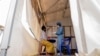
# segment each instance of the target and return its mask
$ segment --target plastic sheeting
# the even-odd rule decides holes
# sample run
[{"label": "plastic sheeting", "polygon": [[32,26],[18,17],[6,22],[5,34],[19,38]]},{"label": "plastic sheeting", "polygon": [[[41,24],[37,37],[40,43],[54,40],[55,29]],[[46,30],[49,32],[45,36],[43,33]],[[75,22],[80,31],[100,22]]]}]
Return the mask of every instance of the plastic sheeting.
[{"label": "plastic sheeting", "polygon": [[6,21],[8,12],[9,10],[10,5],[11,1],[12,0],[0,0],[0,25],[6,26],[5,25]]},{"label": "plastic sheeting", "polygon": [[[84,40],[82,38],[84,38],[84,35],[82,33],[83,33],[83,30],[82,27],[83,27],[82,23],[80,25],[81,13],[80,13],[79,6],[77,2],[77,0],[70,0],[71,17],[72,17],[73,28],[74,28],[75,36],[76,37],[77,47],[78,47],[78,52],[84,52],[83,43],[82,40]],[[82,26],[82,27],[81,26]],[[81,30],[82,29],[82,30]]]},{"label": "plastic sheeting", "polygon": [[87,48],[88,52],[90,52],[94,50],[96,48],[100,48],[100,42],[99,44],[100,40],[100,1],[98,0],[79,0],[79,2],[82,14],[82,17],[84,29],[85,31],[84,30],[86,38]]},{"label": "plastic sheeting", "polygon": [[[0,1],[0,27],[1,25],[5,27],[5,23],[6,23],[7,16],[9,9],[11,0],[4,0]],[[1,46],[2,37],[0,34],[0,44]],[[1,32],[0,31],[0,33],[1,33]],[[2,33],[2,35],[3,35],[3,34]]]},{"label": "plastic sheeting", "polygon": [[100,33],[99,35],[100,31],[100,21],[99,17],[100,19],[99,13],[100,15],[100,1],[98,0],[73,0],[75,1],[71,0],[70,0],[71,10],[72,19],[75,32],[76,40],[77,40],[78,50],[82,52],[87,52],[88,53],[92,52],[95,48],[100,48],[100,42],[99,44],[100,40]]},{"label": "plastic sheeting", "polygon": [[31,1],[29,1],[27,0],[27,8],[26,6],[27,10],[27,14],[26,12],[27,18],[27,20],[31,29],[32,29],[32,33],[33,31],[34,33],[38,40],[39,40],[41,32],[40,33],[41,29],[41,26],[40,25],[36,14],[34,8],[32,8],[32,6]]},{"label": "plastic sheeting", "polygon": [[[14,22],[11,38],[10,45],[8,46],[10,46],[8,50],[7,51],[7,56],[34,56],[40,53],[38,51],[39,47],[39,43],[33,38],[37,38],[39,41],[40,35],[40,28],[39,24],[37,20],[37,18],[34,11],[31,9],[33,9],[31,5],[31,1],[29,0],[27,0],[27,5],[26,3],[26,0],[18,0],[17,9],[16,9]],[[35,36],[33,36],[33,35],[29,33],[29,25],[32,30]],[[26,21],[23,20],[23,21],[21,21],[24,17],[24,19],[27,18],[25,19],[29,21],[26,22]],[[28,22],[30,24],[25,24],[27,25],[23,24],[23,22],[24,21],[25,22],[27,23]],[[22,9],[24,10],[23,13],[24,12],[22,15]],[[26,10],[25,9],[27,8],[27,13],[26,15]],[[24,8],[23,6],[24,4]],[[26,4],[27,6],[26,8]]]}]

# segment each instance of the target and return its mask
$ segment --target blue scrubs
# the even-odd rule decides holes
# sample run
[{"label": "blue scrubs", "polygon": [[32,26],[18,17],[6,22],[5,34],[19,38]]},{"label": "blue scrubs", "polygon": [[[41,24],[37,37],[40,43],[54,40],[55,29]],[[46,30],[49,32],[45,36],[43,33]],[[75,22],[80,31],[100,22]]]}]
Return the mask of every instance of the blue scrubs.
[{"label": "blue scrubs", "polygon": [[59,27],[58,28],[56,34],[58,38],[58,39],[57,43],[58,41],[57,46],[57,48],[60,52],[61,48],[61,44],[64,37],[64,30],[62,26],[61,26]]}]

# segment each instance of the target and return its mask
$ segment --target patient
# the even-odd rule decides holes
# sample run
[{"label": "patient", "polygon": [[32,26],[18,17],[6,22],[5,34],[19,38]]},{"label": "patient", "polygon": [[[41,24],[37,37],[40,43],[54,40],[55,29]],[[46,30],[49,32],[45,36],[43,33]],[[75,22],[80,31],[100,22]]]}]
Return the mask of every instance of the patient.
[{"label": "patient", "polygon": [[41,42],[42,45],[46,47],[46,52],[48,56],[50,56],[50,54],[54,54],[54,46],[51,42],[47,41],[47,40],[46,27],[44,26],[42,26],[42,29],[41,27],[42,31]]}]

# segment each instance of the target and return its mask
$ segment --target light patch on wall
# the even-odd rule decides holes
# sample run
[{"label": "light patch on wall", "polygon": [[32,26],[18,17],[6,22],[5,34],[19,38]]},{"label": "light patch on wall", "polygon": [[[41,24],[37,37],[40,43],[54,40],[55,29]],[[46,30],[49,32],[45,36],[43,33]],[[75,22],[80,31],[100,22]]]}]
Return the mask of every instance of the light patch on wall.
[{"label": "light patch on wall", "polygon": [[30,26],[27,21],[26,8],[26,3],[24,3],[22,14],[22,18],[21,21],[24,27],[31,36],[35,39],[35,37],[31,31],[30,28]]}]

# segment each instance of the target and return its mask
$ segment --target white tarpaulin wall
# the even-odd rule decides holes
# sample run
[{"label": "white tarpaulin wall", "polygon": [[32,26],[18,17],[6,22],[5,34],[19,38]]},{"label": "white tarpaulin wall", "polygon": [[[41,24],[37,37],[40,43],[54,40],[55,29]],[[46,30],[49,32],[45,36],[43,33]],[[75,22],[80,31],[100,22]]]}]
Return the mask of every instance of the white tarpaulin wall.
[{"label": "white tarpaulin wall", "polygon": [[77,42],[78,48],[79,51],[84,52],[90,53],[91,52],[96,48],[100,48],[100,42],[99,44],[100,40],[100,1],[98,0],[70,0],[71,12],[72,19],[75,32]]},{"label": "white tarpaulin wall", "polygon": [[86,43],[87,46],[88,53],[89,51],[90,53],[93,49],[97,48],[100,48],[100,0],[79,0],[79,2],[82,14],[82,18],[85,35],[86,41],[87,45]]},{"label": "white tarpaulin wall", "polygon": [[[13,27],[10,43],[9,47],[10,45],[10,47],[7,52],[7,56],[34,56],[38,54],[39,54],[38,51],[39,47],[39,43],[35,40],[33,39],[37,38],[39,41],[40,35],[40,28],[39,24],[37,20],[37,18],[34,11],[33,10],[31,5],[31,1],[29,0],[27,0],[27,2],[26,4],[26,0],[18,0],[17,4],[18,2],[15,14]],[[29,33],[29,26],[31,28],[35,36],[33,36],[33,35]],[[28,26],[27,22],[30,24]],[[23,9],[23,14],[22,12]],[[24,4],[24,8],[23,6]],[[25,20],[29,20],[27,21]],[[21,21],[22,20],[24,21]]]},{"label": "white tarpaulin wall", "polygon": [[[3,25],[5,28],[6,18],[7,20],[7,15],[8,13],[11,0],[1,0],[3,1],[0,0],[0,25]],[[0,44],[1,46],[2,36],[3,35],[0,35],[0,36]],[[0,33],[1,34],[1,32]]]}]

